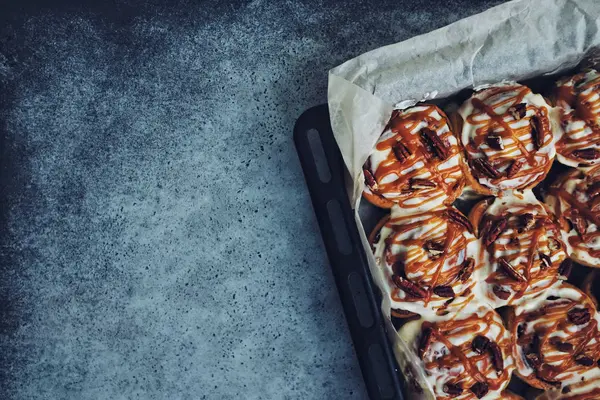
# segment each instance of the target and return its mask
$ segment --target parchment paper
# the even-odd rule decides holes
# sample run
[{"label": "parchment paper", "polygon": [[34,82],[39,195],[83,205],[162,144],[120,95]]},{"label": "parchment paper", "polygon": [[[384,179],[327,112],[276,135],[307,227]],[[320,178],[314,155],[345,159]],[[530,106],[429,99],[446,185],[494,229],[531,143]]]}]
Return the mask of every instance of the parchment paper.
[{"label": "parchment paper", "polygon": [[[448,97],[464,89],[505,80],[519,81],[537,76],[552,74],[575,67],[583,61],[597,57],[600,40],[600,0],[517,0],[493,8],[483,13],[467,18],[435,31],[365,53],[331,70],[329,74],[328,101],[332,128],[350,176],[348,191],[355,208],[355,218],[369,262],[374,281],[382,288],[382,278],[373,258],[358,212],[363,184],[362,167],[396,106],[400,108],[406,101]],[[395,343],[395,352],[401,366],[421,362],[410,354],[407,348],[388,323],[390,337]],[[389,318],[390,304],[384,298],[383,311]],[[433,398],[430,388],[426,387],[422,398]],[[415,371],[417,381],[426,386],[419,376],[419,371]]]}]

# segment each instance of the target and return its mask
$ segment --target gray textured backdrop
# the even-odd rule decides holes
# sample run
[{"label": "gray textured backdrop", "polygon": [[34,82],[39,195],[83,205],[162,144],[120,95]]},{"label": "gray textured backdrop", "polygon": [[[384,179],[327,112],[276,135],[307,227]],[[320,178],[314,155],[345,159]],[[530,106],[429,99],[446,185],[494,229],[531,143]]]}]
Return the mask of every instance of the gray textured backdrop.
[{"label": "gray textured backdrop", "polygon": [[326,399],[365,398],[365,392],[291,137],[294,121],[305,109],[326,101],[326,72],[330,68],[362,52],[432,30],[501,2],[461,0],[438,2],[389,1],[362,5],[353,2],[299,1],[152,5],[148,2],[58,3],[52,7],[21,0],[0,7],[0,397],[11,399],[187,399],[270,398]]}]

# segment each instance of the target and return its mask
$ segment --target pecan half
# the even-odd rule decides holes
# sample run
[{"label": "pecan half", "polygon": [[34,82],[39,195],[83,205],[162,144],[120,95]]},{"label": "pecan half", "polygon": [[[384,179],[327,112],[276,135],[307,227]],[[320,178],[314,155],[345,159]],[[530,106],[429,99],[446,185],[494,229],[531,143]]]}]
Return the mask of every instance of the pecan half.
[{"label": "pecan half", "polygon": [[420,298],[424,298],[427,296],[427,292],[412,282],[397,275],[392,275],[392,279],[395,285],[409,295],[413,297]]},{"label": "pecan half", "polygon": [[527,111],[526,109],[527,107],[525,103],[520,103],[509,107],[508,112],[515,120],[519,120],[525,117]]},{"label": "pecan half", "polygon": [[450,298],[455,297],[455,294],[451,286],[447,285],[442,285],[434,287],[433,291],[437,296],[446,298]]},{"label": "pecan half", "polygon": [[582,149],[574,150],[572,153],[573,156],[584,160],[594,160],[600,158],[600,152],[596,149],[589,148],[587,149]]},{"label": "pecan half", "polygon": [[490,342],[488,348],[489,351],[491,355],[493,365],[497,372],[502,372],[504,368],[504,363],[502,353],[500,348],[497,343],[493,342]]},{"label": "pecan half", "polygon": [[544,270],[551,267],[552,266],[551,257],[541,252],[538,252],[538,255],[540,259],[540,267],[543,271]]},{"label": "pecan half", "polygon": [[524,161],[520,160],[514,160],[511,164],[507,171],[507,178],[511,178],[517,174],[517,173],[521,168],[524,164]]},{"label": "pecan half", "polygon": [[535,218],[533,214],[529,213],[525,213],[520,216],[520,226],[517,232],[521,233],[527,231],[532,228],[535,224]]},{"label": "pecan half", "polygon": [[426,147],[430,148],[435,155],[442,160],[444,160],[448,157],[449,153],[449,149],[447,147],[435,131],[427,128],[423,128],[420,133],[422,139],[426,146]]},{"label": "pecan half", "polygon": [[568,279],[572,269],[572,262],[570,259],[566,258],[567,259],[563,260],[558,269],[558,273],[561,278],[565,280]]},{"label": "pecan half", "polygon": [[473,350],[474,351],[479,354],[482,354],[487,351],[488,348],[490,343],[490,340],[486,337],[482,335],[477,335],[473,340],[471,346]]},{"label": "pecan half", "polygon": [[475,394],[475,396],[479,399],[483,398],[488,392],[489,390],[488,384],[483,382],[478,382],[471,386],[470,391]]},{"label": "pecan half", "polygon": [[377,183],[371,171],[365,169],[364,171],[363,169],[365,180],[365,184],[369,187],[374,190],[377,189]]},{"label": "pecan half", "polygon": [[552,338],[550,342],[558,351],[563,352],[571,352],[573,349],[573,345],[569,343],[560,341],[558,338]]},{"label": "pecan half", "polygon": [[463,391],[462,387],[456,384],[446,383],[443,387],[443,391],[449,395],[451,397],[457,397],[461,395]]},{"label": "pecan half", "polygon": [[472,166],[475,171],[481,175],[487,176],[487,177],[495,179],[500,178],[501,174],[489,161],[483,158],[479,158],[472,161]]},{"label": "pecan half", "polygon": [[543,145],[545,140],[544,136],[544,132],[542,122],[538,115],[536,115],[531,118],[530,123],[532,140],[534,145],[534,149],[540,149]]},{"label": "pecan half", "polygon": [[492,290],[497,297],[503,300],[507,300],[510,296],[511,292],[507,290],[501,287],[502,286],[495,285]]},{"label": "pecan half", "polygon": [[575,229],[580,236],[582,236],[586,233],[587,227],[587,222],[579,213],[574,210],[573,210],[571,214],[572,214],[570,219]]},{"label": "pecan half", "polygon": [[391,309],[391,314],[393,317],[402,318],[408,318],[416,316],[418,316],[419,315],[415,313],[407,310],[401,309]]},{"label": "pecan half", "polygon": [[500,136],[496,134],[488,134],[486,138],[486,142],[489,147],[496,150],[502,150],[504,149],[504,145],[501,136]]},{"label": "pecan half", "polygon": [[510,277],[514,280],[521,282],[526,282],[527,279],[519,272],[504,258],[499,258],[498,260],[498,264],[506,275]]},{"label": "pecan half", "polygon": [[433,329],[429,327],[427,327],[422,330],[419,342],[418,354],[421,359],[423,359],[425,352],[431,343],[431,342],[433,338]]},{"label": "pecan half", "polygon": [[404,271],[405,265],[403,261],[401,260],[397,260],[396,262],[395,260],[391,267],[393,274],[400,276],[404,276],[405,272]]},{"label": "pecan half", "polygon": [[427,189],[434,188],[438,185],[434,182],[426,179],[412,178],[409,181],[409,185],[410,189],[414,190],[421,189]]},{"label": "pecan half", "polygon": [[582,325],[587,323],[590,321],[591,317],[589,310],[586,308],[572,308],[567,314],[568,319],[574,324],[577,325]]},{"label": "pecan half", "polygon": [[517,338],[519,338],[520,339],[523,335],[525,333],[526,325],[527,324],[523,323],[517,326]]},{"label": "pecan half", "polygon": [[469,219],[460,212],[452,208],[450,208],[445,211],[445,214],[450,221],[454,223],[462,226],[472,233],[473,231],[473,227]]},{"label": "pecan half", "polygon": [[439,257],[444,254],[445,250],[445,248],[444,243],[432,240],[429,240],[424,243],[423,248],[429,253],[429,257],[434,259]]},{"label": "pecan half", "polygon": [[574,359],[577,364],[584,366],[591,366],[594,364],[594,360],[591,357],[580,354],[578,355],[576,355]]},{"label": "pecan half", "polygon": [[463,263],[459,272],[457,276],[457,279],[462,282],[464,282],[468,280],[472,274],[474,270],[474,266],[475,262],[473,258],[467,258]]},{"label": "pecan half", "polygon": [[396,142],[392,148],[393,151],[395,156],[398,160],[398,161],[402,163],[406,161],[412,154],[412,153],[408,147],[401,142]]},{"label": "pecan half", "polygon": [[541,365],[541,361],[538,355],[534,353],[529,353],[525,355],[525,359],[528,365],[534,369],[537,369]]},{"label": "pecan half", "polygon": [[488,247],[497,240],[498,237],[503,233],[507,226],[507,220],[503,218],[499,220],[493,221],[483,238],[483,243],[485,247]]},{"label": "pecan half", "polygon": [[600,212],[600,196],[597,196],[592,200],[590,208],[592,212]]}]

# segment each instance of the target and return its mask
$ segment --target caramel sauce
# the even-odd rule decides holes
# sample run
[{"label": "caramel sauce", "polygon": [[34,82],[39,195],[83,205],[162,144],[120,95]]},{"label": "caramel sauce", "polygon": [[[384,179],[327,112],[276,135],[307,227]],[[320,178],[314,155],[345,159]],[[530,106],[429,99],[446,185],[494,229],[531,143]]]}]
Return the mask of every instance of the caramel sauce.
[{"label": "caramel sauce", "polygon": [[[375,147],[378,151],[389,151],[387,158],[378,165],[376,169],[372,172],[377,183],[377,188],[374,192],[397,203],[403,208],[407,209],[419,207],[424,204],[460,191],[464,185],[464,179],[461,172],[460,160],[455,167],[440,169],[440,166],[452,157],[460,157],[460,151],[457,144],[451,146],[448,139],[454,135],[450,130],[446,116],[439,108],[433,105],[421,104],[414,107],[426,107],[421,111],[398,115],[391,119],[388,127],[394,134],[385,140],[380,140]],[[442,160],[432,154],[423,141],[419,134],[422,124],[435,132],[448,149],[448,157]],[[427,180],[436,184],[434,188],[410,189],[410,182],[412,178],[419,177],[429,172]],[[393,147],[398,143],[403,144],[412,154],[405,160],[401,161],[394,155]],[[386,177],[394,175],[398,178],[388,183],[381,183]],[[414,201],[414,197],[423,197],[424,201],[418,202]],[[440,121],[433,116],[436,112],[441,116]],[[399,193],[398,196],[385,195],[390,193]],[[442,133],[442,128],[448,128],[446,132]],[[419,162],[424,165],[418,167]]]},{"label": "caramel sauce", "polygon": [[[600,146],[600,126],[597,125],[600,118],[600,75],[583,84],[578,85],[579,82],[586,79],[586,73],[582,73],[572,77],[569,81],[557,86],[555,94],[557,104],[562,110],[561,120],[565,130],[565,134],[556,144],[557,152],[567,157],[579,158],[572,154],[575,151]],[[582,123],[580,128],[574,128],[571,124],[580,121]],[[586,128],[592,129],[592,133],[587,135],[583,135]],[[592,98],[598,96],[595,100]]]},{"label": "caramel sauce", "polygon": [[[537,108],[531,104],[526,105],[527,114],[533,110],[534,115],[528,115],[516,121],[508,110],[512,107],[522,103],[531,90],[524,86],[507,86],[486,89],[487,97],[483,100],[474,96],[471,100],[472,104],[478,112],[474,112],[466,118],[467,122],[475,127],[475,136],[465,145],[468,156],[484,152],[483,156],[499,171],[506,171],[513,162],[520,161],[524,163],[520,169],[508,179],[512,179],[535,176],[544,172],[550,160],[549,155],[535,150],[535,140],[532,135],[531,125],[533,116],[539,118],[541,129],[537,134],[543,137],[541,147],[545,146],[553,140],[550,131],[550,124],[546,108]],[[493,149],[481,151],[481,146],[485,143],[488,136],[492,132],[501,137],[504,146],[503,150]],[[490,180],[492,184],[496,185],[507,178],[506,173],[501,176]],[[505,113],[499,115],[498,110],[504,107],[508,107]],[[526,150],[529,144],[534,144],[533,151]],[[522,127],[513,127],[518,124]]]},{"label": "caramel sauce", "polygon": [[[510,378],[510,369],[506,362],[506,357],[511,353],[508,349],[509,341],[504,338],[505,329],[501,321],[493,310],[489,310],[482,318],[474,314],[465,319],[455,319],[438,323],[423,322],[423,328],[432,328],[433,336],[429,346],[436,342],[442,343],[450,353],[440,357],[424,357],[425,370],[464,368],[464,373],[456,377],[456,380],[451,383],[460,385],[465,391],[478,382],[487,383],[491,390],[499,390]],[[485,336],[500,346],[504,363],[504,371],[496,372],[489,352],[485,351],[480,355],[472,350],[472,340],[479,335]],[[457,338],[469,338],[460,344],[455,346]],[[500,333],[494,337],[490,335],[493,327]]]},{"label": "caramel sauce", "polygon": [[[519,337],[515,334],[517,344],[521,346],[522,360],[528,365],[524,358],[527,347],[534,341],[534,334],[539,337],[539,348],[538,355],[542,363],[535,370],[534,374],[538,378],[549,381],[563,381],[582,373],[591,368],[598,368],[595,363],[600,357],[600,333],[598,329],[597,322],[594,318],[596,311],[592,303],[588,301],[577,301],[563,298],[545,305],[542,309],[515,316],[514,325],[515,333],[521,323],[527,323],[526,333]],[[573,327],[575,326],[568,318],[567,312],[576,307],[581,308],[585,306],[593,317],[584,325],[578,325],[578,330],[574,332]],[[552,336],[573,346],[569,348],[558,351],[549,336],[558,332],[561,336]],[[593,359],[593,365],[589,366],[580,365],[575,360],[575,356],[581,354]],[[584,385],[589,385],[591,381],[586,381]],[[576,385],[568,385],[572,388]]]},{"label": "caramel sauce", "polygon": [[[541,206],[533,204],[522,207],[518,212],[509,214],[505,213],[501,216],[484,215],[486,219],[508,219],[506,228],[488,249],[490,261],[495,267],[494,271],[486,278],[486,282],[491,285],[496,284],[511,288],[515,293],[512,301],[519,299],[524,295],[543,290],[555,283],[558,278],[558,268],[566,256],[564,252],[564,246],[561,242],[559,229],[549,216],[541,214]],[[498,263],[500,252],[511,254],[501,256],[512,265],[516,271],[522,274],[526,280],[522,282],[514,279],[507,274]],[[521,217],[525,214],[534,214],[534,224],[530,229],[520,232],[521,224]],[[551,258],[559,255],[557,260],[553,261],[550,267],[545,267],[541,258],[537,253],[545,248],[544,253]],[[549,248],[548,236],[562,245],[553,251]],[[527,259],[526,263],[518,260],[524,257]],[[536,286],[535,290],[531,289]]]},{"label": "caramel sauce", "polygon": [[[415,221],[413,216],[392,218],[385,224],[393,229],[393,233],[386,239],[384,253],[386,262],[389,266],[402,265],[403,269],[402,273],[408,277],[420,274],[420,276],[410,280],[428,292],[427,296],[424,300],[426,306],[434,295],[431,290],[438,285],[447,285],[454,288],[462,284],[458,279],[458,275],[462,268],[462,260],[468,257],[466,250],[469,243],[476,240],[474,236],[469,237],[465,236],[467,230],[461,226],[451,222],[442,211],[422,215],[423,219]],[[429,257],[424,247],[426,242],[431,240],[443,243],[444,253],[437,257]],[[401,239],[404,234],[422,226],[428,226],[428,234],[408,239]],[[391,296],[393,301],[407,301],[406,298],[401,298],[401,289],[394,288]],[[391,246],[402,244],[409,251],[393,254]],[[421,300],[412,297],[407,293],[402,292],[411,300]],[[443,271],[445,263],[450,263],[451,267]],[[462,294],[455,291],[456,296]]]}]

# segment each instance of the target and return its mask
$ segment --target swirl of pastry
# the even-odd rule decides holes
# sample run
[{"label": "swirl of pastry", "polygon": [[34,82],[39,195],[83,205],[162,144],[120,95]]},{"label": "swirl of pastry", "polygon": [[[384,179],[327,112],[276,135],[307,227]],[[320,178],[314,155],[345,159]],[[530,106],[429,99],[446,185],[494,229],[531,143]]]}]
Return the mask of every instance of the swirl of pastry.
[{"label": "swirl of pastry", "polygon": [[365,182],[364,197],[376,206],[390,208],[395,204],[411,213],[421,213],[445,205],[450,205],[461,192],[465,182],[462,172],[463,159],[457,140],[451,131],[446,115],[436,105],[426,104],[419,104],[401,111],[396,110],[363,167]]},{"label": "swirl of pastry", "polygon": [[475,92],[452,116],[453,127],[464,148],[469,168],[464,169],[468,183],[476,192],[486,195],[494,195],[502,191],[508,190],[532,188],[544,179],[552,164],[555,154],[555,147],[552,133],[557,129],[561,129],[558,111],[550,107],[541,95],[533,93],[528,87],[515,83],[494,85],[483,90]]},{"label": "swirl of pastry", "polygon": [[464,215],[454,208],[450,208],[417,215],[405,215],[399,207],[393,207],[391,216],[383,219],[370,236],[376,262],[379,267],[380,276],[385,286],[382,290],[389,301],[393,316],[398,318],[409,317],[419,314],[427,317],[446,314],[452,310],[458,310],[467,305],[476,295],[471,291],[476,281],[475,273],[478,269],[478,245],[469,221]]},{"label": "swirl of pastry", "polygon": [[480,239],[481,253],[483,259],[482,276],[481,282],[485,300],[493,307],[511,305],[518,301],[548,288],[560,279],[566,277],[570,271],[570,260],[567,259],[566,246],[562,243],[560,229],[550,216],[544,205],[537,200],[532,192],[528,190],[522,193],[514,192],[506,194],[502,197],[482,201],[473,208],[470,214],[470,219]]},{"label": "swirl of pastry", "polygon": [[600,397],[600,371],[597,362],[600,357],[600,332],[599,327],[600,317],[592,300],[579,289],[567,283],[562,283],[554,286],[536,297],[513,308],[508,317],[508,328],[513,337],[513,355],[516,361],[516,373],[529,384],[537,388],[548,390],[560,398],[596,399]]},{"label": "swirl of pastry", "polygon": [[592,69],[573,76],[561,79],[557,82],[553,98],[555,104],[560,110],[563,130],[557,131],[556,144],[557,158],[563,164],[574,167],[585,167],[600,164],[600,74]]},{"label": "swirl of pastry", "polygon": [[576,170],[567,173],[558,178],[550,188],[544,199],[546,203],[558,219],[564,240],[571,258],[582,264],[592,267],[600,267],[600,165],[585,172]]},{"label": "swirl of pastry", "polygon": [[400,329],[399,335],[418,356],[422,360],[426,378],[432,389],[436,399],[491,399],[506,398],[501,396],[511,378],[515,363],[512,353],[510,336],[498,314],[491,308],[483,306],[473,311],[452,314],[450,318],[431,322],[422,320],[409,322]]}]

